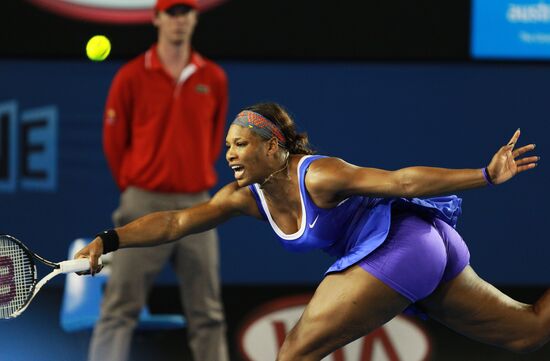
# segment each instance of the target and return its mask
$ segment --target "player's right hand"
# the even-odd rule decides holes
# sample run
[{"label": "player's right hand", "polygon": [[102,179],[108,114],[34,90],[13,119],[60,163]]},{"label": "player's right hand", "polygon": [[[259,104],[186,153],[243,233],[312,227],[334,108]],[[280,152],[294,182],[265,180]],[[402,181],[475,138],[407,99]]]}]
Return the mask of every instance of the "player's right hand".
[{"label": "player's right hand", "polygon": [[103,266],[99,264],[99,259],[103,253],[103,243],[102,238],[96,237],[93,241],[76,253],[74,259],[81,258],[88,258],[90,262],[90,270],[85,272],[79,273],[79,275],[88,274],[94,275],[100,272]]}]

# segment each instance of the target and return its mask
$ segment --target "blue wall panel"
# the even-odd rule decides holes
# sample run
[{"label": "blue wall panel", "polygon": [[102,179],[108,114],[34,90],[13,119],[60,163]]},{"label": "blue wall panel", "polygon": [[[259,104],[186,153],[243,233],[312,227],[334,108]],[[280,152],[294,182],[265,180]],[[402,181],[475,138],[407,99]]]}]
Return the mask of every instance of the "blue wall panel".
[{"label": "blue wall panel", "polygon": [[[222,63],[230,78],[230,117],[242,107],[260,101],[278,101],[289,109],[320,153],[338,156],[356,164],[391,169],[412,165],[428,165],[458,168],[476,168],[486,165],[498,147],[506,143],[515,129],[522,127],[522,142],[536,142],[542,159],[540,167],[502,186],[464,192],[464,213],[458,225],[472,252],[472,264],[484,278],[500,283],[537,284],[550,283],[546,267],[550,246],[542,227],[547,217],[544,209],[550,197],[544,188],[550,178],[543,156],[549,147],[547,113],[547,86],[550,82],[549,67],[541,65],[418,64],[302,63],[228,63]],[[118,202],[118,192],[111,179],[101,149],[101,126],[103,106],[110,82],[120,63],[0,61],[0,110],[5,103],[18,125],[23,114],[37,108],[54,107],[57,114],[57,187],[55,192],[24,188],[21,175],[16,175],[14,192],[4,192],[0,187],[0,231],[17,236],[47,258],[63,259],[70,240],[78,237],[89,236],[111,225],[110,214]],[[332,260],[318,252],[304,255],[287,253],[279,246],[267,225],[251,219],[238,219],[220,227],[222,243],[222,272],[225,283],[317,283]],[[218,163],[220,185],[230,181],[232,175],[222,156]],[[163,279],[169,283],[172,279],[164,274]]]}]

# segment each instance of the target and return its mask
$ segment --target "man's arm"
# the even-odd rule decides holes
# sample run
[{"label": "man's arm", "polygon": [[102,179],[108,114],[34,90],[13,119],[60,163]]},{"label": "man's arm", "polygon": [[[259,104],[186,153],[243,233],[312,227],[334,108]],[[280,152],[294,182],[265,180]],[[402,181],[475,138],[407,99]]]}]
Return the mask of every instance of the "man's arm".
[{"label": "man's arm", "polygon": [[105,108],[103,128],[103,149],[110,169],[114,179],[120,189],[126,188],[121,179],[121,169],[126,154],[126,150],[130,143],[131,130],[132,102],[130,87],[129,83],[120,71],[114,78],[110,89]]},{"label": "man's arm", "polygon": [[219,82],[218,82],[216,91],[218,104],[214,121],[213,134],[212,133],[211,161],[215,162],[219,156],[223,145],[225,143],[223,139],[225,128],[228,105],[228,84],[227,77],[224,71],[220,68]]}]

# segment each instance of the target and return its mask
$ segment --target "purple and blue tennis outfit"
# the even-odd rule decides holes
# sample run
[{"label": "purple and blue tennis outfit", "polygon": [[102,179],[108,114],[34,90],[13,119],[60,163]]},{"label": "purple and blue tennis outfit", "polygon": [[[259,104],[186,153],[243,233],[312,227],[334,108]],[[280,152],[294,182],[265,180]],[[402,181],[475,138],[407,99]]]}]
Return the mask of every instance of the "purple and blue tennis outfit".
[{"label": "purple and blue tennis outfit", "polygon": [[307,192],[305,184],[305,176],[311,163],[325,156],[315,155],[301,157],[298,166],[298,177],[302,207],[302,220],[299,230],[292,234],[286,234],[280,230],[272,218],[264,196],[258,184],[249,186],[262,215],[271,225],[285,249],[296,252],[303,252],[319,248],[338,259],[325,274],[342,271],[351,266],[357,264],[414,303],[432,293],[439,284],[457,276],[469,263],[469,251],[461,237],[455,230],[457,219],[461,212],[461,199],[455,196],[449,196],[425,199],[411,198],[377,198],[362,196],[352,196],[339,203],[336,207],[329,209],[320,208],[316,206]]}]

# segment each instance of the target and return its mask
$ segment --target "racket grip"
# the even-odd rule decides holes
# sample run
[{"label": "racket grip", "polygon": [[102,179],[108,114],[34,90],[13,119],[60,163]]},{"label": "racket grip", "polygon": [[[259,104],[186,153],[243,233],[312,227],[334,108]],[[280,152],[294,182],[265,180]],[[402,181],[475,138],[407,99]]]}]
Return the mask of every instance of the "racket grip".
[{"label": "racket grip", "polygon": [[[77,259],[64,261],[59,263],[60,268],[59,269],[61,273],[66,273],[90,271],[90,262],[88,258],[79,258]],[[101,259],[97,260],[100,266],[102,263]]]}]

